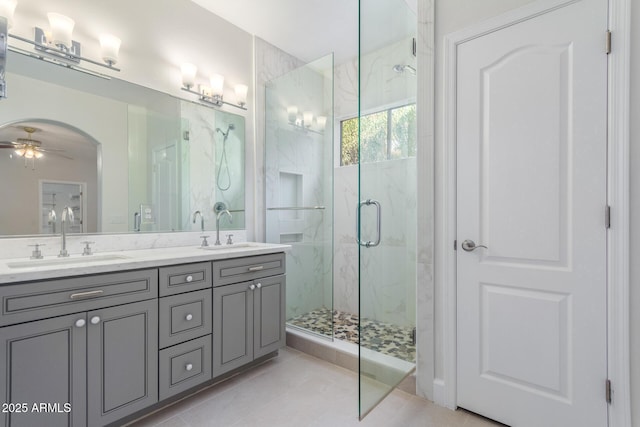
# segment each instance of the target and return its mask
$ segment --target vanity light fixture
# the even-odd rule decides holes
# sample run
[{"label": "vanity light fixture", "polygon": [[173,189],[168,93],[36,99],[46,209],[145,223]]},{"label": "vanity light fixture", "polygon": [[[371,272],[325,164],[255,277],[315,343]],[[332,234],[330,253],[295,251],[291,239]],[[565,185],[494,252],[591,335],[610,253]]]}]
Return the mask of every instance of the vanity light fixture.
[{"label": "vanity light fixture", "polygon": [[192,89],[196,86],[196,82],[197,67],[190,63],[184,63],[181,65],[182,77],[182,90],[199,96],[198,97],[199,101],[219,107],[226,105],[232,106],[243,110],[247,110],[246,103],[248,87],[242,84],[236,85],[235,90],[236,94],[237,104],[231,103],[224,100],[224,76],[217,74],[212,74],[210,78],[210,86],[200,84],[197,91]]},{"label": "vanity light fixture", "polygon": [[288,106],[287,111],[288,123],[296,129],[296,130],[304,132],[310,132],[320,134],[324,134],[324,128],[326,125],[326,116],[317,116],[316,121],[319,130],[311,129],[313,122],[313,112],[308,110],[305,111],[301,114],[298,113],[298,108],[295,106]]},{"label": "vanity light fixture", "polygon": [[326,126],[327,118],[326,116],[317,116],[316,119],[317,124],[320,129],[324,130]]},{"label": "vanity light fixture", "polygon": [[235,86],[235,88],[236,100],[239,105],[242,106],[246,105],[247,100],[248,86],[243,84],[239,84]]},{"label": "vanity light fixture", "polygon": [[[82,61],[110,69],[114,71],[121,71],[113,65],[118,61],[118,56],[121,43],[120,39],[112,35],[104,35],[100,36],[102,62],[93,60],[82,56],[80,42],[73,40],[73,31],[75,24],[74,20],[62,14],[52,12],[47,14],[51,31],[46,31],[39,27],[35,27],[35,36],[33,40],[9,33],[8,36],[15,39],[33,46],[38,53],[34,53],[17,46],[8,46],[8,50],[41,60],[96,76],[109,79],[109,77],[98,72],[79,66]],[[13,9],[15,9],[15,0],[0,0],[0,15],[9,14],[9,22],[12,22]]]},{"label": "vanity light fixture", "polygon": [[17,4],[16,0],[0,0],[0,16],[7,18],[8,24],[8,29],[12,28],[13,21],[15,9]]},{"label": "vanity light fixture", "polygon": [[73,48],[73,44],[72,35],[75,24],[74,20],[64,15],[57,13],[47,13],[48,18],[51,31],[51,38],[50,42],[62,50],[69,50]]},{"label": "vanity light fixture", "polygon": [[99,38],[101,46],[102,59],[111,67],[118,61],[119,51],[121,44],[121,40],[117,37],[110,34],[102,34]]},{"label": "vanity light fixture", "polygon": [[183,63],[181,67],[182,75],[182,83],[184,88],[191,89],[195,84],[195,79],[197,72],[197,68],[194,64],[190,63]]}]

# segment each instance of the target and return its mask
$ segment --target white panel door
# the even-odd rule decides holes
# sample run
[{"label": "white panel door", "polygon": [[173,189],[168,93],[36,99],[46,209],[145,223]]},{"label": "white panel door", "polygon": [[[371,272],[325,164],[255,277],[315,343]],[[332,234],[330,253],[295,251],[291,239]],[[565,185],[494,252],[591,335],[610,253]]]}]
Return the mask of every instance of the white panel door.
[{"label": "white panel door", "polygon": [[[606,174],[607,60],[604,49],[607,24],[607,0],[578,0],[461,44],[457,53],[457,257],[458,405],[511,426],[606,427],[607,409],[604,394],[606,375],[606,231],[605,226]],[[472,241],[478,246],[473,250],[464,240]]]}]

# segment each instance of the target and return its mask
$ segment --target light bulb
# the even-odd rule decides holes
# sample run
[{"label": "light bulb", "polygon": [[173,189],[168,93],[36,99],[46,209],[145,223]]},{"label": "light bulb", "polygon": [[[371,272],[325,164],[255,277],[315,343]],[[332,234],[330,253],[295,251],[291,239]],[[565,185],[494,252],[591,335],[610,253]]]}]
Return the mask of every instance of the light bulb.
[{"label": "light bulb", "polygon": [[291,106],[287,108],[288,119],[290,123],[295,123],[296,119],[297,119],[298,109],[296,106]]},{"label": "light bulb", "polygon": [[24,157],[28,159],[30,159],[34,157],[35,155],[34,149],[29,147],[28,149],[27,147],[24,153]]},{"label": "light bulb", "polygon": [[224,76],[223,76],[219,74],[212,74],[210,78],[211,87],[213,96],[218,96],[222,97],[223,96],[224,86]]},{"label": "light bulb", "polygon": [[38,159],[42,158],[43,157],[43,153],[39,151],[35,151],[35,158]]},{"label": "light bulb", "polygon": [[99,38],[101,47],[102,58],[107,64],[112,65],[116,63],[118,59],[119,51],[121,45],[121,41],[119,38],[109,34],[102,34]]},{"label": "light bulb", "polygon": [[23,148],[19,148],[21,149],[16,149],[15,152],[18,156],[22,156],[21,157],[25,155],[25,149]]},{"label": "light bulb", "polygon": [[185,88],[189,89],[195,85],[195,79],[197,72],[197,68],[194,64],[190,63],[184,63],[181,65],[182,79],[182,83]]},{"label": "light bulb", "polygon": [[303,115],[303,119],[305,127],[310,127],[312,123],[313,119],[313,115],[312,111],[304,111]]},{"label": "light bulb", "polygon": [[52,36],[52,40],[55,45],[61,45],[70,48],[72,45],[72,34],[75,23],[72,19],[64,15],[57,13],[47,13],[51,29]]},{"label": "light bulb", "polygon": [[235,86],[236,99],[237,103],[241,106],[245,105],[247,101],[247,98],[248,86],[243,84],[239,84]]},{"label": "light bulb", "polygon": [[326,125],[327,119],[327,117],[325,116],[317,116],[316,118],[317,124],[320,129],[324,129]]}]

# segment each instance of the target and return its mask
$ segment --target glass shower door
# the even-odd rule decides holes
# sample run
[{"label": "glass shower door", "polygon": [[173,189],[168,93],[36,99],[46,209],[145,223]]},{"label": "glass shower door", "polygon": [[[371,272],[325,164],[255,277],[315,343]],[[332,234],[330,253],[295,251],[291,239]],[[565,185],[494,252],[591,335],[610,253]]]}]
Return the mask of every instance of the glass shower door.
[{"label": "glass shower door", "polygon": [[417,18],[403,0],[389,0],[384,2],[360,2],[359,105],[359,148],[358,152],[359,182],[359,202],[356,208],[359,255],[359,414],[361,419],[415,369],[416,256],[417,211],[416,194],[416,62],[414,51]]}]

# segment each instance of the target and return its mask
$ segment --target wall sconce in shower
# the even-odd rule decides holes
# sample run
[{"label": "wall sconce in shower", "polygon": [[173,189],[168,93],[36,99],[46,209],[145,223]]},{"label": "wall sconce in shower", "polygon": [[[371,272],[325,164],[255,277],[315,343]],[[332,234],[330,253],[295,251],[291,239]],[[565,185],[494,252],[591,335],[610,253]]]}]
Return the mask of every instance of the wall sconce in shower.
[{"label": "wall sconce in shower", "polygon": [[[9,33],[7,36],[33,46],[37,53],[33,53],[20,47],[9,45],[8,49],[14,52],[96,76],[106,78],[110,77],[77,65],[83,61],[115,71],[121,71],[113,65],[117,62],[121,41],[117,37],[110,35],[104,35],[100,36],[102,62],[83,57],[81,51],[81,44],[72,38],[75,21],[67,16],[57,13],[47,13],[50,29],[46,31],[39,27],[35,27],[35,36],[33,40]],[[13,0],[0,0],[0,16],[7,17],[10,29],[17,2]]]},{"label": "wall sconce in shower", "polygon": [[224,76],[217,74],[210,75],[210,86],[202,84],[198,85],[198,91],[192,90],[196,85],[197,68],[194,64],[188,63],[181,64],[182,78],[182,90],[193,94],[198,95],[198,99],[202,102],[219,107],[226,105],[232,106],[243,110],[247,110],[246,106],[248,86],[241,84],[235,85],[236,103],[231,103],[224,100]]},{"label": "wall sconce in shower", "polygon": [[287,111],[288,123],[297,130],[305,132],[311,132],[319,134],[323,134],[327,119],[326,116],[317,116],[316,119],[317,130],[311,128],[313,124],[313,112],[308,110],[299,115],[297,106],[288,106]]}]

